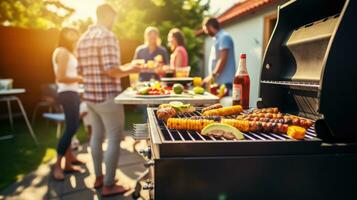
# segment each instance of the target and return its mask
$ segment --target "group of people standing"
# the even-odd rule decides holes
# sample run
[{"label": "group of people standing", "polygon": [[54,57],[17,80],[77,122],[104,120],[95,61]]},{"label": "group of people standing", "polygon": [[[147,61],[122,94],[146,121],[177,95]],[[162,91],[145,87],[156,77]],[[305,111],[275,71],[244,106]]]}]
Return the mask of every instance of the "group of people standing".
[{"label": "group of people standing", "polygon": [[[84,85],[84,93],[82,99],[87,105],[91,128],[90,145],[96,179],[93,185],[94,188],[103,188],[102,193],[103,196],[125,193],[128,189],[116,183],[115,176],[119,155],[119,145],[124,127],[124,113],[123,106],[114,103],[114,99],[122,90],[120,82],[121,77],[127,76],[131,73],[140,73],[143,69],[138,65],[130,63],[122,65],[120,61],[120,49],[118,40],[112,30],[116,16],[116,12],[109,4],[104,4],[97,7],[97,23],[89,27],[87,31],[81,36],[75,28],[63,28],[60,34],[59,44],[53,53],[53,65],[58,87],[58,100],[64,109],[66,127],[57,147],[58,158],[53,170],[53,177],[57,180],[64,180],[64,171],[81,172],[80,168],[74,165],[84,163],[75,157],[70,148],[71,140],[78,128],[80,123],[79,109],[81,101],[78,92],[80,82]],[[170,59],[166,49],[160,45],[160,37],[158,29],[154,27],[148,27],[144,32],[145,44],[137,48],[133,59],[154,60],[159,54],[164,64],[173,68],[188,66],[188,55],[185,48],[184,37],[181,31],[175,27],[168,33],[168,42],[172,52]],[[213,36],[217,36],[217,43],[213,49],[219,50],[214,52],[211,60],[212,70],[210,76],[206,77],[204,81],[209,81],[213,78],[222,81],[227,77],[233,77],[235,68],[234,51],[226,48],[232,48],[232,42],[224,31],[220,31],[217,20],[213,18],[203,23],[204,31]],[[107,137],[108,147],[103,158],[102,144]],[[102,168],[103,159],[105,164],[105,175]],[[61,161],[65,159],[64,169],[61,166]]]},{"label": "group of people standing", "polygon": [[172,53],[169,59],[167,50],[161,45],[161,41],[159,33],[159,30],[155,27],[150,26],[145,29],[144,37],[145,43],[137,48],[134,55],[133,59],[142,59],[146,62],[151,60],[155,60],[156,56],[160,56],[164,59],[162,61],[165,65],[169,65],[173,67],[181,67],[188,66],[188,56],[187,52],[185,48],[185,43],[184,36],[180,29],[176,28],[170,30],[167,40],[169,45]]}]

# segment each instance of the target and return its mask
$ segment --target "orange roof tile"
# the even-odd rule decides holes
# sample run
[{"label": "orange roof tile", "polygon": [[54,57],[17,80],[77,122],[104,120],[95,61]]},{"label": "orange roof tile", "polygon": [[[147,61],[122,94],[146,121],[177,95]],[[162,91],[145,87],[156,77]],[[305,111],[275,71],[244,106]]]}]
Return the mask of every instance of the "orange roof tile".
[{"label": "orange roof tile", "polygon": [[278,2],[278,0],[246,0],[242,2],[240,2],[236,4],[225,12],[221,14],[218,18],[219,22],[223,24],[226,23],[231,20],[253,12],[265,7],[266,6],[268,6]]},{"label": "orange roof tile", "polygon": [[[244,0],[246,1],[239,2],[237,3],[219,16],[217,17],[219,22],[222,24],[224,24],[238,18],[251,13],[265,7],[281,1],[282,0]],[[196,32],[197,35],[203,34],[203,30],[201,29]]]}]

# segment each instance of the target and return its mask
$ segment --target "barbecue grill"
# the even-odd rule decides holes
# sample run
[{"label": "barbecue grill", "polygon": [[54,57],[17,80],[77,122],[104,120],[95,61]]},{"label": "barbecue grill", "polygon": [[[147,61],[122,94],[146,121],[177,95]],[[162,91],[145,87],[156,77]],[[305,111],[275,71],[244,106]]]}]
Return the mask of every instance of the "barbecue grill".
[{"label": "barbecue grill", "polygon": [[[352,94],[357,88],[352,82],[353,72],[357,72],[357,61],[352,56],[352,49],[355,45],[357,31],[352,29],[357,17],[352,11],[357,9],[357,2],[338,0],[301,0],[289,2],[278,8],[278,20],[264,57],[260,86],[261,101],[257,102],[257,107],[277,107],[284,112],[315,120],[315,125],[309,128],[303,140],[295,140],[284,134],[266,133],[244,133],[245,140],[229,140],[204,136],[195,131],[169,130],[164,121],[157,119],[156,108],[148,108],[148,137],[149,147],[141,152],[148,160],[147,166],[150,172],[144,189],[150,190],[152,198],[157,199],[351,199],[357,199],[354,182],[357,178],[357,146],[356,142],[357,134],[353,127],[355,107],[352,103],[357,101],[356,95]],[[200,115],[198,111],[191,114],[178,115],[179,118]]]}]

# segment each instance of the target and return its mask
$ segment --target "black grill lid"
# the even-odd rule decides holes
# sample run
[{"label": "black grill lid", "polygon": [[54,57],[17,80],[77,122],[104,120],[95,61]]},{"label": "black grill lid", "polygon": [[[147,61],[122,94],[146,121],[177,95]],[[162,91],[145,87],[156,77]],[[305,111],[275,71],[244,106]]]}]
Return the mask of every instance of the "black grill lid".
[{"label": "black grill lid", "polygon": [[262,100],[257,106],[278,106],[282,111],[300,115],[317,120],[316,127],[317,136],[326,141],[335,141],[352,142],[357,141],[357,132],[352,125],[357,119],[356,115],[357,109],[355,102],[357,102],[357,95],[353,92],[357,91],[357,85],[353,80],[357,73],[357,60],[355,54],[357,42],[357,30],[354,26],[357,20],[357,13],[352,11],[357,9],[356,1],[344,0],[300,0],[289,2],[278,8],[278,18],[276,26],[265,53],[262,69],[260,89],[260,95]]}]

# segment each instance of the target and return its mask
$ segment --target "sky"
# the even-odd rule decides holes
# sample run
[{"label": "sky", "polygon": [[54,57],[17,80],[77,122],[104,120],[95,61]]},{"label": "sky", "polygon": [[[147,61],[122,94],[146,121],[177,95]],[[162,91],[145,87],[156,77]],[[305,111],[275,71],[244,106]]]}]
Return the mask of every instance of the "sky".
[{"label": "sky", "polygon": [[[74,8],[77,11],[71,16],[70,21],[75,20],[81,19],[85,19],[89,17],[92,17],[92,19],[95,19],[95,11],[97,6],[105,2],[105,0],[61,0],[61,2],[70,7]],[[209,12],[211,14],[218,14],[223,12],[239,1],[240,0],[211,0],[210,6],[211,8]]]},{"label": "sky", "polygon": [[220,14],[222,13],[229,8],[241,0],[211,0],[210,5],[210,14]]}]

